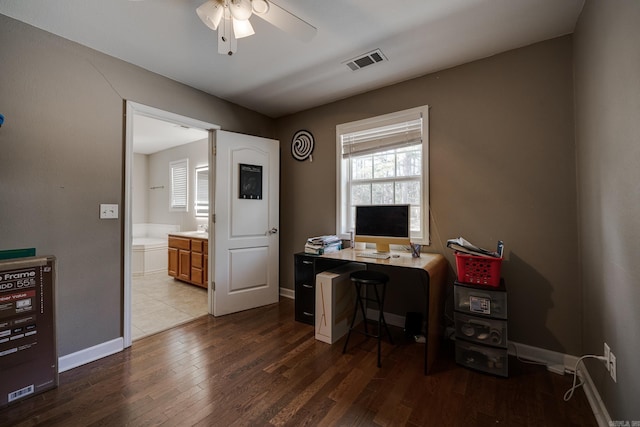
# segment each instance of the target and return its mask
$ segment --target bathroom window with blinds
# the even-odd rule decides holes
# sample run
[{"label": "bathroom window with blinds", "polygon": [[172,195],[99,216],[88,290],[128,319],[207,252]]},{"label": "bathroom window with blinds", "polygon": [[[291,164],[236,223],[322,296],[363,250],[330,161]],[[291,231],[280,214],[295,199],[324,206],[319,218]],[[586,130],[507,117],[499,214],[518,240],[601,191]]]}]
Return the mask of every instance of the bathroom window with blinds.
[{"label": "bathroom window with blinds", "polygon": [[355,205],[410,204],[410,218],[411,240],[416,243],[429,244],[428,214],[429,210],[428,183],[428,105],[369,119],[338,125],[336,129],[337,140],[338,174],[337,204],[338,234],[345,238],[355,229]]},{"label": "bathroom window with blinds", "polygon": [[196,174],[195,182],[196,188],[195,192],[196,196],[195,205],[195,217],[204,217],[208,216],[209,210],[209,179],[208,166],[195,168],[195,176]]},{"label": "bathroom window with blinds", "polygon": [[170,176],[171,184],[170,205],[170,209],[176,211],[188,211],[188,159],[179,160],[170,162]]}]

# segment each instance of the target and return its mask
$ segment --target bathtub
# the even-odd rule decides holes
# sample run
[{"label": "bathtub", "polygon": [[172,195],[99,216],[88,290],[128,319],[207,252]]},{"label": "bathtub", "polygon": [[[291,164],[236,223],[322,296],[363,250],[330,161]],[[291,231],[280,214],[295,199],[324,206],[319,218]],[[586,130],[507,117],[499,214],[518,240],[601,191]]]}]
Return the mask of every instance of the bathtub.
[{"label": "bathtub", "polygon": [[176,225],[156,224],[133,224],[132,233],[132,258],[131,263],[133,276],[142,276],[163,271],[167,273],[168,265],[168,233],[180,231],[180,226]]}]

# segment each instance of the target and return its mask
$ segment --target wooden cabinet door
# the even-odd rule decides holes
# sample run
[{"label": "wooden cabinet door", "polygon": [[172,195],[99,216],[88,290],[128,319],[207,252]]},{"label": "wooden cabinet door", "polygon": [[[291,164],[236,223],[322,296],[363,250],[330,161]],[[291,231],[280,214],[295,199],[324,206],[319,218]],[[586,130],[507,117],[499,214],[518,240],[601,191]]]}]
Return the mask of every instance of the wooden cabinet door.
[{"label": "wooden cabinet door", "polygon": [[191,252],[191,279],[192,283],[199,286],[203,286],[203,254],[201,253]]},{"label": "wooden cabinet door", "polygon": [[170,247],[168,249],[168,274],[173,277],[178,277],[179,273],[179,268],[178,249]]},{"label": "wooden cabinet door", "polygon": [[190,259],[191,257],[191,252],[186,250],[179,250],[179,271],[178,278],[186,281],[190,281],[191,265]]}]

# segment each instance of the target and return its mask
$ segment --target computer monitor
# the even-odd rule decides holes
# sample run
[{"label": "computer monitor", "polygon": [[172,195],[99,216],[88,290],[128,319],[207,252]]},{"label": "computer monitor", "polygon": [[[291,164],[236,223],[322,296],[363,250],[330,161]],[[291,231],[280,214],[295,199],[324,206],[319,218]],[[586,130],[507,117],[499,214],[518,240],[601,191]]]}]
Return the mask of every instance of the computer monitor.
[{"label": "computer monitor", "polygon": [[355,234],[354,238],[355,242],[376,243],[376,252],[390,252],[389,244],[406,245],[410,245],[409,205],[359,205],[355,207]]}]

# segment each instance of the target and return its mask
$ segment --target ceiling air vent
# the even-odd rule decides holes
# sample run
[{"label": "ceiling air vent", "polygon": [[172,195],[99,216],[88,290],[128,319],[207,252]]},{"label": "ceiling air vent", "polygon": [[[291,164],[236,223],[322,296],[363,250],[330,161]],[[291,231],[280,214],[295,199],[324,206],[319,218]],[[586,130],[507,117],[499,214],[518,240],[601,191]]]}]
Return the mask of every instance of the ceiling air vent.
[{"label": "ceiling air vent", "polygon": [[360,69],[380,62],[387,61],[387,58],[383,54],[380,49],[377,49],[344,62],[353,72]]}]

